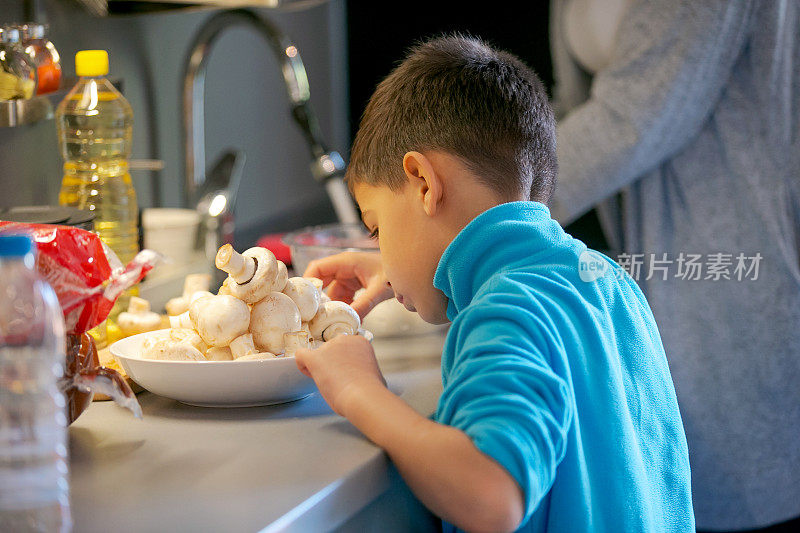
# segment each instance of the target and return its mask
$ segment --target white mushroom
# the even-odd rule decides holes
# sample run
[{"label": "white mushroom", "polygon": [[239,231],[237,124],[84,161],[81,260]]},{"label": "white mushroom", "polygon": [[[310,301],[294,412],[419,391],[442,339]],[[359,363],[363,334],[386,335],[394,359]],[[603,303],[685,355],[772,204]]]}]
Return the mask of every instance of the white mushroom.
[{"label": "white mushroom", "polygon": [[151,348],[156,344],[164,340],[169,338],[165,332],[160,333],[162,334],[157,334],[146,336],[143,341],[141,346],[141,350],[142,354]]},{"label": "white mushroom", "polygon": [[242,356],[236,359],[236,361],[257,360],[264,360],[278,358],[279,356],[275,354],[268,352],[261,352]]},{"label": "white mushroom", "polygon": [[346,303],[339,301],[329,301],[321,304],[319,309],[314,317],[309,322],[309,329],[314,340],[328,341],[337,336],[343,334],[355,334],[358,330],[360,326],[360,318],[354,309]]},{"label": "white mushroom", "polygon": [[280,353],[284,351],[284,342],[283,333],[301,330],[301,320],[299,310],[292,300],[284,294],[276,291],[270,293],[264,298],[253,306],[251,312],[250,331],[253,335],[255,345],[259,350],[274,353]]},{"label": "white mushroom", "polygon": [[305,277],[302,279],[305,279],[311,282],[317,290],[321,292],[323,289],[324,283],[322,279],[314,277]]},{"label": "white mushroom", "polygon": [[320,303],[320,292],[315,286],[311,279],[300,277],[289,278],[282,292],[291,298],[298,308],[302,321],[306,322],[313,318],[317,311]]},{"label": "white mushroom", "polygon": [[196,348],[187,342],[176,342],[169,339],[165,339],[155,344],[143,352],[142,356],[145,358],[159,360],[171,360],[202,361],[206,360],[203,354]]},{"label": "white mushroom", "polygon": [[227,285],[230,294],[250,304],[256,303],[274,290],[279,280],[279,263],[272,252],[267,249],[259,247],[253,247],[240,254],[236,252],[229,243],[220,248],[216,256],[215,261],[216,267],[228,273],[232,281]]},{"label": "white mushroom", "polygon": [[151,312],[151,307],[149,301],[145,299],[133,296],[129,300],[128,308],[128,312],[136,314]]},{"label": "white mushroom", "polygon": [[278,271],[273,286],[273,291],[282,292],[284,289],[288,280],[288,270],[286,266],[282,261],[278,260],[277,262],[278,266]]},{"label": "white mushroom", "polygon": [[190,305],[200,298],[207,296],[214,296],[214,294],[209,291],[198,291],[194,293],[189,297],[189,305]]},{"label": "white mushroom", "polygon": [[187,311],[189,304],[188,299],[183,296],[169,299],[165,305],[166,312],[170,317],[179,315]]},{"label": "white mushroom", "polygon": [[357,334],[365,338],[368,342],[372,343],[374,339],[374,335],[371,331],[361,328],[360,327],[357,333]]},{"label": "white mushroom", "polygon": [[227,276],[218,290],[217,294],[220,295],[231,295],[230,287],[229,286],[231,282],[233,282],[232,278],[228,277]]},{"label": "white mushroom", "polygon": [[183,295],[188,296],[200,291],[208,291],[211,285],[212,277],[210,273],[196,273],[187,275],[184,281]]},{"label": "white mushroom", "polygon": [[149,302],[144,299],[136,297],[131,297],[127,311],[119,314],[117,318],[117,322],[123,335],[128,336],[156,330],[161,327],[161,316],[151,311]]},{"label": "white mushroom", "polygon": [[257,268],[256,262],[251,258],[247,258],[235,251],[231,244],[224,244],[218,251],[215,257],[215,264],[217,268],[224,271],[238,284],[242,284],[250,282],[254,276]]},{"label": "white mushroom", "polygon": [[184,281],[183,293],[181,297],[173,298],[168,301],[165,306],[168,315],[172,316],[181,314],[187,311],[191,302],[190,300],[193,294],[197,292],[207,292],[210,286],[211,280],[211,275],[206,273],[194,274],[187,275]]},{"label": "white mushroom", "polygon": [[237,359],[244,356],[258,353],[258,351],[255,347],[252,333],[246,333],[231,341],[230,345],[230,349],[233,359]]},{"label": "white mushroom", "polygon": [[232,296],[226,295],[206,296],[195,301],[190,307],[189,314],[192,325],[206,343],[212,346],[228,346],[232,340],[248,331],[250,320],[250,310],[244,302]]},{"label": "white mushroom", "polygon": [[175,342],[182,342],[191,344],[201,352],[205,353],[209,347],[206,343],[195,330],[188,328],[175,328],[169,330],[169,339]]},{"label": "white mushroom", "polygon": [[328,341],[340,335],[351,335],[356,333],[353,331],[353,327],[350,323],[342,322],[336,322],[331,324],[326,328],[322,331],[322,337],[324,341]]},{"label": "white mushroom", "polygon": [[298,348],[308,348],[310,344],[309,340],[310,336],[307,331],[299,330],[301,331],[288,332],[284,334],[284,355],[286,356],[293,357]]},{"label": "white mushroom", "polygon": [[173,315],[169,316],[170,327],[174,329],[193,329],[193,325],[188,310],[178,315]]},{"label": "white mushroom", "polygon": [[223,347],[211,347],[205,351],[205,355],[206,359],[210,361],[230,361],[234,359],[230,347],[225,346]]}]

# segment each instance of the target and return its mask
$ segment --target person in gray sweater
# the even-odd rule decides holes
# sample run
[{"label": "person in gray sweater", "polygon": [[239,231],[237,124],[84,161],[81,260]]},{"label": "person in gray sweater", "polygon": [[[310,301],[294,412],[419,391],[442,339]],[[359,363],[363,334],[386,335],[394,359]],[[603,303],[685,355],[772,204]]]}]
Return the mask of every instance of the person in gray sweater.
[{"label": "person in gray sweater", "polygon": [[689,446],[696,523],[700,530],[743,530],[793,520],[800,515],[800,3],[796,0],[615,0],[603,6],[617,10],[606,23],[614,35],[604,38],[596,32],[598,4],[589,0],[552,1],[551,38],[555,72],[559,177],[551,212],[564,225],[596,205],[611,248],[610,255],[628,269],[646,294],[660,329],[678,397]]}]

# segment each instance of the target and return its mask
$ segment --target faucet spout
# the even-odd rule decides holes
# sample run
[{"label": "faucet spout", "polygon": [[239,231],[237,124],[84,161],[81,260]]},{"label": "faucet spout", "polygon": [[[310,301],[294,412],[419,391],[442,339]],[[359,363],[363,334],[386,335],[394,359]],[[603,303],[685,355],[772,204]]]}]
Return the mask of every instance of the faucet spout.
[{"label": "faucet spout", "polygon": [[210,52],[215,42],[226,28],[238,25],[247,26],[257,31],[264,39],[279,63],[290,102],[292,116],[302,132],[311,154],[311,170],[315,179],[325,184],[340,222],[357,224],[358,220],[352,200],[343,184],[329,183],[334,180],[340,182],[345,168],[344,162],[339,154],[326,148],[315,116],[309,104],[310,92],[306,71],[298,49],[276,26],[248,10],[236,9],[221,12],[211,17],[199,30],[195,37],[185,63],[183,90],[183,125],[185,156],[185,175],[184,200],[186,205],[191,205],[197,201],[197,191],[206,180],[205,159],[204,105],[205,79]]}]

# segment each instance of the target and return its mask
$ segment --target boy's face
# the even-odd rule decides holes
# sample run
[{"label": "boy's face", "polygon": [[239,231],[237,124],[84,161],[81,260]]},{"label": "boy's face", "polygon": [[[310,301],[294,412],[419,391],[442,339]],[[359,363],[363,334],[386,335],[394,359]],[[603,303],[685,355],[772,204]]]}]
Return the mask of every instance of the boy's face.
[{"label": "boy's face", "polygon": [[444,323],[448,321],[446,314],[447,300],[443,293],[433,286],[433,278],[440,259],[446,247],[436,236],[429,217],[425,213],[416,191],[410,184],[396,192],[384,186],[357,184],[354,188],[354,195],[362,213],[362,219],[370,232],[378,231],[378,239],[384,270],[398,300],[409,310],[418,312],[421,318],[430,323]]}]

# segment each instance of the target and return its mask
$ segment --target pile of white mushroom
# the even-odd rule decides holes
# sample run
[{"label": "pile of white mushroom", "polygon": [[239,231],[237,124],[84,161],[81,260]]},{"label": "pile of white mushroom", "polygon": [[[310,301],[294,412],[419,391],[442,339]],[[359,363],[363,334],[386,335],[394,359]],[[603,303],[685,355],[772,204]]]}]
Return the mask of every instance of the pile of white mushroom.
[{"label": "pile of white mushroom", "polygon": [[187,278],[183,295],[166,303],[171,329],[163,336],[155,338],[143,345],[142,357],[154,359],[204,361],[235,361],[281,357],[292,354],[299,347],[315,347],[340,335],[359,333],[360,321],[358,314],[347,303],[331,300],[322,290],[322,281],[316,278],[289,277],[285,264],[277,259],[271,251],[258,247],[251,248],[239,255],[229,243],[220,248],[215,259],[215,266],[229,274],[216,296],[208,291],[209,278]]}]

